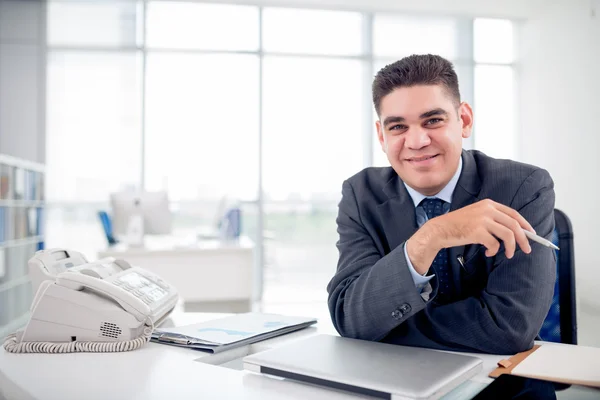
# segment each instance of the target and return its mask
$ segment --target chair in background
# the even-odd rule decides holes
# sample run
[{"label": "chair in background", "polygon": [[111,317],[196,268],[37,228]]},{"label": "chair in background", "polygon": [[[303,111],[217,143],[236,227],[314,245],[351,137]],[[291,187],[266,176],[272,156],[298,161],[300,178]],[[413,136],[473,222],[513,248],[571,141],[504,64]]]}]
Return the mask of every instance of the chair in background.
[{"label": "chair in background", "polygon": [[[557,276],[552,304],[539,333],[540,340],[577,345],[576,301],[573,236],[572,225],[566,214],[560,210],[554,209],[555,227],[551,241],[561,249],[556,251],[556,272]],[[556,390],[564,390],[571,385],[557,383],[555,386]]]},{"label": "chair in background", "polygon": [[103,228],[107,241],[110,246],[114,245],[118,243],[118,241],[114,238],[112,225],[110,217],[106,211],[98,211],[98,215],[100,219]]},{"label": "chair in background", "polygon": [[553,243],[558,246],[561,250],[556,250],[557,266],[557,277],[552,305],[540,331],[539,335],[542,340],[561,343],[573,344],[577,344],[576,301],[573,238],[573,234],[571,222],[564,212],[555,208],[555,229],[553,235]]}]

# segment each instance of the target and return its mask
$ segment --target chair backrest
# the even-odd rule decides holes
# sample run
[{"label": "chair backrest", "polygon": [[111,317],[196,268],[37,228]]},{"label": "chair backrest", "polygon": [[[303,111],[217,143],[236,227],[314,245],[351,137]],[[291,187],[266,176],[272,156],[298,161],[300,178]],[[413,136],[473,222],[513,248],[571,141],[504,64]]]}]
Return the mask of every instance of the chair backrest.
[{"label": "chair backrest", "polygon": [[545,341],[557,342],[571,344],[577,344],[576,300],[575,283],[574,256],[573,235],[572,226],[568,217],[560,210],[554,209],[555,223],[555,229],[553,235],[553,243],[561,249],[556,251],[556,260],[557,276],[552,304],[545,320],[539,334],[540,338]]},{"label": "chair backrest", "polygon": [[117,240],[114,238],[113,233],[112,224],[110,218],[110,217],[106,211],[98,211],[98,215],[102,224],[103,229],[106,236],[107,241],[109,245],[113,245],[117,243]]}]

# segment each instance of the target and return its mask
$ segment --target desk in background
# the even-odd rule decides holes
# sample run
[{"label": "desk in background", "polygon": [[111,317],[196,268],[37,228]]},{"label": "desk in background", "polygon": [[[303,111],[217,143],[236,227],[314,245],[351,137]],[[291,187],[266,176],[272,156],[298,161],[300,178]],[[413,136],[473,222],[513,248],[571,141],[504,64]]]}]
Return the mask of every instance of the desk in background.
[{"label": "desk in background", "polygon": [[124,259],[133,264],[153,272],[177,288],[186,311],[219,312],[244,312],[251,311],[254,293],[255,280],[254,267],[254,243],[245,235],[234,241],[228,241],[213,239],[200,239],[171,236],[146,236],[144,247],[129,247],[123,244],[116,245],[98,253],[98,258],[112,257]]}]

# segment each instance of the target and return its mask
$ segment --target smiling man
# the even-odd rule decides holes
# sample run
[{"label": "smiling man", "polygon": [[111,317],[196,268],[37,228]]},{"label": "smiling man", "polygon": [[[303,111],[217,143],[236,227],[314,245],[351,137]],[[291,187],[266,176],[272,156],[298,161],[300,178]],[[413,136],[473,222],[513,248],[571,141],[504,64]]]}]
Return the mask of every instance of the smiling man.
[{"label": "smiling man", "polygon": [[[379,118],[376,124],[379,141],[391,165],[386,168],[367,168],[344,182],[337,220],[339,260],[336,274],[328,285],[330,315],[338,332],[345,337],[440,349],[510,354],[531,348],[551,304],[555,280],[555,255],[553,250],[527,240],[523,228],[550,240],[554,226],[554,197],[553,182],[546,170],[513,161],[493,159],[480,152],[462,150],[462,140],[471,136],[474,112],[467,103],[461,102],[457,77],[451,63],[441,57],[432,55],[413,55],[387,66],[378,72],[372,86],[373,102]],[[497,123],[502,124],[502,115],[498,115]]]}]

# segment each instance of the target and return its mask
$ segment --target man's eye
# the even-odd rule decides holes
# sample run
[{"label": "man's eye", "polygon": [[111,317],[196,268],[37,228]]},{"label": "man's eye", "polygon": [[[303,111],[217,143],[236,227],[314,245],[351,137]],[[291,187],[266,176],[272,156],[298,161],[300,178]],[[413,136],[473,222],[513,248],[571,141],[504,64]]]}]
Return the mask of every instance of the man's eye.
[{"label": "man's eye", "polygon": [[428,125],[433,125],[443,121],[442,119],[438,118],[433,118],[426,121],[427,126]]},{"label": "man's eye", "polygon": [[405,126],[401,125],[395,125],[391,127],[390,126],[389,130],[400,130],[405,129]]}]

